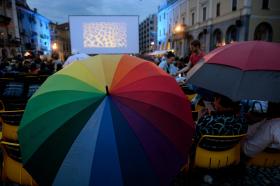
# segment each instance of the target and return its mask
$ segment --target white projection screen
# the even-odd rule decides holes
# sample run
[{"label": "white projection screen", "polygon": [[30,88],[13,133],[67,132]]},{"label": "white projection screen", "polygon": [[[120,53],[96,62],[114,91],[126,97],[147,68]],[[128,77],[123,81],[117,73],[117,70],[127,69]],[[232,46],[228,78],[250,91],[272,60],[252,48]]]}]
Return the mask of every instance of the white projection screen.
[{"label": "white projection screen", "polygon": [[71,45],[72,53],[76,53],[97,54],[134,54],[139,53],[139,32],[138,28],[139,22],[139,16],[69,16],[70,29]]}]

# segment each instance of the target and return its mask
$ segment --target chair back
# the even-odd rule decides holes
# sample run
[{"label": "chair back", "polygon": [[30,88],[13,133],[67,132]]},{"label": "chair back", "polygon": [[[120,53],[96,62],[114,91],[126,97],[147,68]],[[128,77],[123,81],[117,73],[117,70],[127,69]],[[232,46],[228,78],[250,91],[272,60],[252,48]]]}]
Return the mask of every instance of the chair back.
[{"label": "chair back", "polygon": [[23,110],[20,110],[16,111],[2,111],[0,112],[0,116],[2,123],[2,139],[4,140],[11,141],[13,142],[18,141],[18,137],[17,133],[18,127],[22,118],[24,112]]},{"label": "chair back", "polygon": [[7,182],[13,182],[17,184],[24,185],[32,186],[36,186],[38,185],[35,181],[30,175],[23,167],[21,160],[20,152],[19,148],[19,144],[13,143],[5,142],[1,141],[2,145],[3,156],[2,173],[2,181]]},{"label": "chair back", "polygon": [[267,149],[262,152],[258,154],[254,157],[252,158],[248,161],[248,165],[256,166],[261,167],[275,167],[280,166],[280,150],[276,149]]},{"label": "chair back", "polygon": [[246,135],[244,134],[241,135],[227,136],[205,135],[201,138],[196,148],[195,160],[194,165],[196,167],[211,169],[226,167],[233,165],[237,165],[240,161],[240,145],[239,143],[241,139]]}]

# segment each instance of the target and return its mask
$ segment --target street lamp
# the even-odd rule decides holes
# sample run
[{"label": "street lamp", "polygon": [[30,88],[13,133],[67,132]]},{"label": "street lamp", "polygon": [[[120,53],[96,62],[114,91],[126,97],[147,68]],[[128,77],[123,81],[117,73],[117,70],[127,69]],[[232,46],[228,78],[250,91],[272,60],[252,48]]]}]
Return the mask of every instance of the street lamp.
[{"label": "street lamp", "polygon": [[177,25],[175,28],[175,32],[177,33],[182,31],[182,29],[181,25]]},{"label": "street lamp", "polygon": [[53,43],[52,48],[53,50],[57,50],[58,48],[57,43]]},{"label": "street lamp", "polygon": [[153,51],[154,50],[155,42],[153,41],[149,44],[151,44],[151,51]]}]

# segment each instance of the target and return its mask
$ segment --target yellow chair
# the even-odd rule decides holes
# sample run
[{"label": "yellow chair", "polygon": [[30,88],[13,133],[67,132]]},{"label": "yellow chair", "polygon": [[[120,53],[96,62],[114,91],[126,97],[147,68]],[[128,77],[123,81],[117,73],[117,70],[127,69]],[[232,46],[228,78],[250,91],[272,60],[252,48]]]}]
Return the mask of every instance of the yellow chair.
[{"label": "yellow chair", "polygon": [[24,112],[24,110],[19,110],[15,111],[2,111],[0,112],[0,116],[2,123],[2,139],[5,140],[14,142],[18,140],[18,137],[17,132],[19,124]]},{"label": "yellow chair", "polygon": [[247,164],[250,165],[261,167],[271,167],[280,166],[280,150],[266,150],[258,154],[254,157],[249,160]]},{"label": "yellow chair", "polygon": [[246,135],[244,134],[241,135],[227,136],[205,135],[203,136],[202,137],[197,145],[195,154],[195,158],[193,166],[196,167],[201,168],[212,169],[216,169],[233,165],[237,165],[240,161],[240,145],[239,143],[241,139]]},{"label": "yellow chair", "polygon": [[13,182],[21,185],[25,185],[36,186],[38,185],[35,181],[30,175],[23,167],[22,163],[19,162],[21,158],[19,157],[20,152],[19,148],[19,144],[2,141],[1,143],[2,145],[3,156],[2,173],[2,181],[7,182]]}]

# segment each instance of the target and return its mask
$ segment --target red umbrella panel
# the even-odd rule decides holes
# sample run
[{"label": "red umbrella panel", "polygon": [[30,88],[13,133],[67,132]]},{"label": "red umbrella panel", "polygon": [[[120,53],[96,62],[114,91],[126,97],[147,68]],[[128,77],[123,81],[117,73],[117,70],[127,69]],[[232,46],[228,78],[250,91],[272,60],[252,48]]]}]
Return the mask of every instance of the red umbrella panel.
[{"label": "red umbrella panel", "polygon": [[211,52],[203,58],[203,60],[195,66],[188,74],[188,82],[200,87],[222,94],[236,101],[243,99],[265,100],[269,101],[280,102],[280,62],[279,58],[280,48],[280,43],[273,43],[258,41],[250,41],[248,42],[239,42],[227,45]]}]

